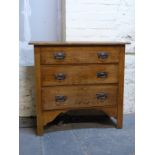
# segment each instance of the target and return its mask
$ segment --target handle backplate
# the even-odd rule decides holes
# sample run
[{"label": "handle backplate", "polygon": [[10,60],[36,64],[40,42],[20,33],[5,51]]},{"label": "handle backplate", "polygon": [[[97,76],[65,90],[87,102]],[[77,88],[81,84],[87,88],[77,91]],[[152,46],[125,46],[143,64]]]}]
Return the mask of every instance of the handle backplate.
[{"label": "handle backplate", "polygon": [[58,73],[56,74],[55,75],[55,79],[58,80],[65,80],[66,76],[64,73]]},{"label": "handle backplate", "polygon": [[101,52],[97,53],[98,58],[101,59],[107,59],[108,57],[108,53],[103,51],[104,52]]},{"label": "handle backplate", "polygon": [[101,101],[105,101],[107,98],[108,97],[106,93],[102,92],[103,93],[98,93],[96,94],[96,98]]},{"label": "handle backplate", "polygon": [[67,100],[67,96],[59,95],[57,96],[55,96],[55,101],[58,102],[65,102]]},{"label": "handle backplate", "polygon": [[64,60],[66,56],[64,52],[57,52],[55,53],[54,54],[54,59],[60,60]]},{"label": "handle backplate", "polygon": [[106,72],[97,72],[96,75],[98,78],[107,78],[108,77],[108,73]]}]

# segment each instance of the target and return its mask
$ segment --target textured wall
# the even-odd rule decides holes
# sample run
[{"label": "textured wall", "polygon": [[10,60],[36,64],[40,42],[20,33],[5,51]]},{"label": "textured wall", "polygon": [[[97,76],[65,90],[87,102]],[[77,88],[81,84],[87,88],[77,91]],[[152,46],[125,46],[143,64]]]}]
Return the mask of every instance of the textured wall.
[{"label": "textured wall", "polygon": [[19,98],[19,115],[22,116],[31,116],[35,115],[34,97],[34,67],[32,66],[22,66],[24,67],[20,67],[19,72],[20,70],[19,79],[20,83],[19,84],[19,91],[20,89]]},{"label": "textured wall", "polygon": [[126,54],[125,75],[125,93],[124,104],[125,102],[124,111],[125,113],[129,113],[134,112],[135,95],[134,86],[135,63],[134,38],[134,0],[75,0],[66,0],[66,31],[65,35],[67,41],[127,41],[131,43],[131,44],[127,46]]},{"label": "textured wall", "polygon": [[127,53],[134,53],[134,0],[75,0],[66,0],[66,40],[79,41],[119,41],[130,41],[132,44],[127,47]]}]

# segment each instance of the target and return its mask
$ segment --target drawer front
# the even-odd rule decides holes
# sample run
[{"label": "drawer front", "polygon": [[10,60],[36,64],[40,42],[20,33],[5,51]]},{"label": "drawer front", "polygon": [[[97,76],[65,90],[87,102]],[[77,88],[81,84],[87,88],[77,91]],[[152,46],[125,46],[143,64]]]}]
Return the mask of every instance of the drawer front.
[{"label": "drawer front", "polygon": [[117,83],[118,81],[118,65],[112,64],[108,64],[110,65],[75,65],[55,66],[42,66],[41,68],[42,86],[46,86],[63,85],[82,84],[94,84],[113,83]]},{"label": "drawer front", "polygon": [[86,63],[110,63],[112,62],[117,63],[119,60],[119,54],[120,48],[116,46],[117,47],[109,46],[101,47],[63,47],[51,47],[41,48],[41,64],[67,64]]},{"label": "drawer front", "polygon": [[42,88],[42,102],[43,110],[48,110],[66,108],[73,108],[71,107],[77,108],[81,107],[104,106],[108,106],[118,104],[116,103],[117,99],[117,86],[109,86],[102,85],[98,86],[72,86],[64,87],[66,86],[54,87],[46,87]]}]

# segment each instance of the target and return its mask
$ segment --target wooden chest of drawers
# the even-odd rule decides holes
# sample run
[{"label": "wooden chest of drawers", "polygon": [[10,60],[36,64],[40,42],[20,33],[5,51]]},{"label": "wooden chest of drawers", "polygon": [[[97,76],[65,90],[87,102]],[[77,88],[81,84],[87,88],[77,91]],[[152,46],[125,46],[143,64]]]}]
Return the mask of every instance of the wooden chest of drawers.
[{"label": "wooden chest of drawers", "polygon": [[125,47],[125,43],[120,42],[108,43],[60,43],[38,42],[31,42],[34,46],[35,59],[36,99],[37,127],[37,134],[42,136],[44,126],[48,123],[53,120],[61,113],[65,112],[69,110],[80,109],[88,109],[92,108],[101,110],[108,115],[117,118],[117,128],[122,128],[123,114],[123,103],[124,67]]}]

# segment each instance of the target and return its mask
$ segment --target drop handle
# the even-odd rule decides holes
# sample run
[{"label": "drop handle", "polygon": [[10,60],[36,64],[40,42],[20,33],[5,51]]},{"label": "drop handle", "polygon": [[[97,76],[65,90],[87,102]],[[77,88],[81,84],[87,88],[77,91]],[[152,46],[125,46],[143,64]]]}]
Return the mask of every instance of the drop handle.
[{"label": "drop handle", "polygon": [[58,80],[65,80],[66,79],[66,75],[62,73],[57,73],[59,74],[55,74],[55,79]]},{"label": "drop handle", "polygon": [[56,52],[58,53],[54,53],[54,59],[61,60],[65,59],[66,56],[64,52]]},{"label": "drop handle", "polygon": [[108,73],[106,72],[97,72],[96,75],[98,78],[107,78],[108,77]]},{"label": "drop handle", "polygon": [[102,101],[106,100],[108,96],[107,95],[106,93],[97,93],[96,96],[97,99]]},{"label": "drop handle", "polygon": [[101,59],[107,59],[108,57],[108,53],[106,52],[101,52],[97,53],[98,58]]},{"label": "drop handle", "polygon": [[67,100],[67,96],[59,95],[60,96],[55,96],[55,101],[58,102],[65,102]]}]

